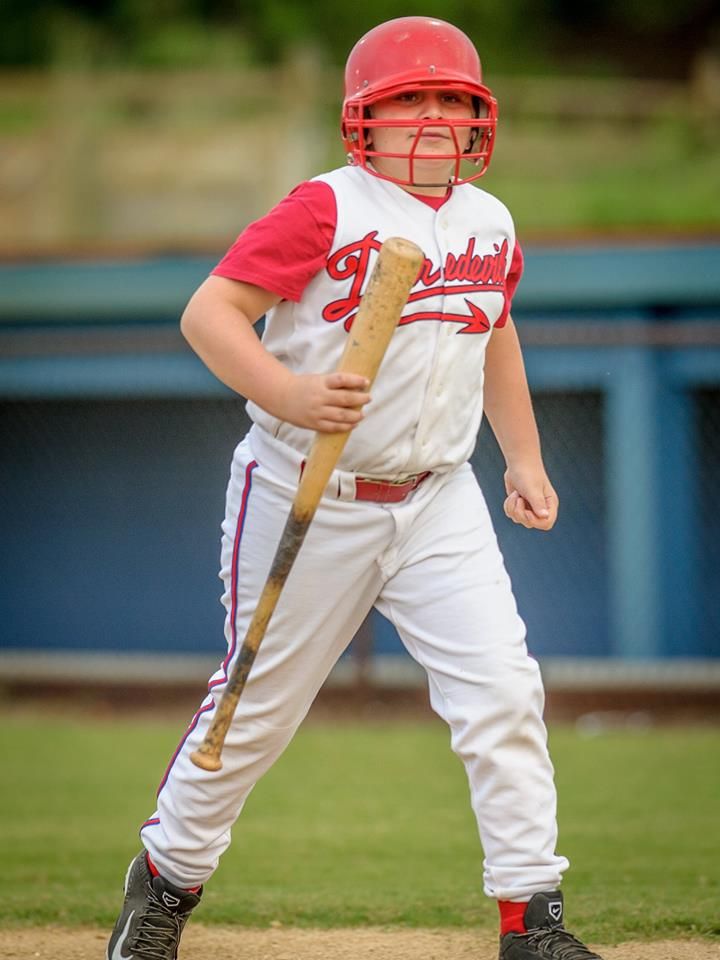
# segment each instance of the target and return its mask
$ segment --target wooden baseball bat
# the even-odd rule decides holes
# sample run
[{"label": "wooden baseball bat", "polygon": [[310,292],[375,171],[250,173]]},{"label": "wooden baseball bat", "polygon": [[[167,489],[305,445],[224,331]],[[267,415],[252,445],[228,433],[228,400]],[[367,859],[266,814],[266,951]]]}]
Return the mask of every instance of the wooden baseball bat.
[{"label": "wooden baseball bat", "polygon": [[[290,571],[301,547],[322,495],[350,434],[349,430],[341,433],[316,433],[291,510],[268,576],[236,662],[210,726],[201,745],[190,757],[195,765],[209,771],[220,770],[222,747],[252,665]],[[423,252],[412,242],[399,238],[389,238],[383,244],[348,337],[338,370],[363,375],[372,384],[422,264]]]}]

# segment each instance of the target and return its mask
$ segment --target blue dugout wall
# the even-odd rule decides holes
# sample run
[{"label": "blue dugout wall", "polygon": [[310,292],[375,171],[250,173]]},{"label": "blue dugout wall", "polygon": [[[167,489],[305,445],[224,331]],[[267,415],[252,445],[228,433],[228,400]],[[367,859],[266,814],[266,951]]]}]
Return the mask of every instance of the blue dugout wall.
[{"label": "blue dugout wall", "polygon": [[[209,374],[180,338],[177,320],[188,297],[214,264],[205,257],[171,257],[132,261],[0,264],[0,452],[2,575],[0,583],[0,646],[7,651],[74,651],[221,654],[223,642],[217,563],[225,484],[233,446],[247,427],[243,405]],[[526,273],[513,310],[523,343],[549,470],[561,496],[561,516],[549,535],[518,529],[502,516],[502,463],[490,431],[484,425],[473,461],[491,508],[534,653],[540,656],[651,658],[720,656],[720,516],[715,505],[715,482],[720,462],[720,244],[526,249]],[[376,617],[374,650],[380,655],[400,652],[399,641],[388,624]]]}]

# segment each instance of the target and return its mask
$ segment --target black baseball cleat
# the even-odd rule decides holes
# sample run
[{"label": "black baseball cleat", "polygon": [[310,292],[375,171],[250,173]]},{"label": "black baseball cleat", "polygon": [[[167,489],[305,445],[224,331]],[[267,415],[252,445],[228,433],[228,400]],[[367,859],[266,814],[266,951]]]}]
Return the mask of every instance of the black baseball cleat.
[{"label": "black baseball cleat", "polygon": [[125,881],[125,897],[122,910],[114,928],[107,947],[106,960],[176,960],[179,942],[184,927],[191,912],[200,900],[202,889],[196,895],[181,889],[159,876],[153,877],[148,866],[146,853],[144,849],[130,864]]},{"label": "black baseball cleat", "polygon": [[603,960],[597,954],[589,950],[581,941],[564,929],[563,922],[563,894],[558,891],[535,894],[528,903],[524,917],[526,933],[509,932],[500,938],[499,960]]}]

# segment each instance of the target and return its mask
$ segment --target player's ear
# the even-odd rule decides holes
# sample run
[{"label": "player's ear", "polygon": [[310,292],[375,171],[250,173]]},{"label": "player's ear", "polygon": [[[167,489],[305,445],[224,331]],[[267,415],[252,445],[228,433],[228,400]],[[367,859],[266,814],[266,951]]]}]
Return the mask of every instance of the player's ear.
[{"label": "player's ear", "polygon": [[479,97],[473,95],[472,100],[474,111],[474,115],[480,119],[486,119],[489,114],[489,109],[487,103]]},{"label": "player's ear", "polygon": [[[477,96],[473,96],[472,100],[474,116],[480,119],[487,117],[488,113],[487,105]],[[480,133],[479,128],[472,128],[470,132],[470,140],[468,145],[463,152],[468,153],[472,151]]]}]

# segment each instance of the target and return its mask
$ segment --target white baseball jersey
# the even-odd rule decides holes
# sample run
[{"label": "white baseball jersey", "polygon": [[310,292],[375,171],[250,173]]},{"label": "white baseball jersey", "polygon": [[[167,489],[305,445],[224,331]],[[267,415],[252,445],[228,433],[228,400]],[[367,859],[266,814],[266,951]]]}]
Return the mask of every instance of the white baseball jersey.
[{"label": "white baseball jersey", "polygon": [[[426,471],[443,472],[462,463],[472,454],[482,415],[484,353],[493,326],[506,322],[508,293],[506,283],[516,246],[513,222],[504,204],[470,184],[454,188],[447,202],[436,211],[400,188],[354,167],[345,167],[316,178],[332,187],[337,205],[337,226],[326,267],[318,272],[305,289],[300,302],[284,300],[268,314],[263,342],[265,347],[295,373],[321,373],[335,370],[382,241],[391,236],[404,236],[419,245],[426,257],[376,380],[363,422],[353,430],[339,464],[341,469],[372,476],[395,477]],[[247,408],[252,419],[272,435],[304,454],[308,452],[314,433],[279,420],[251,402]]]}]

